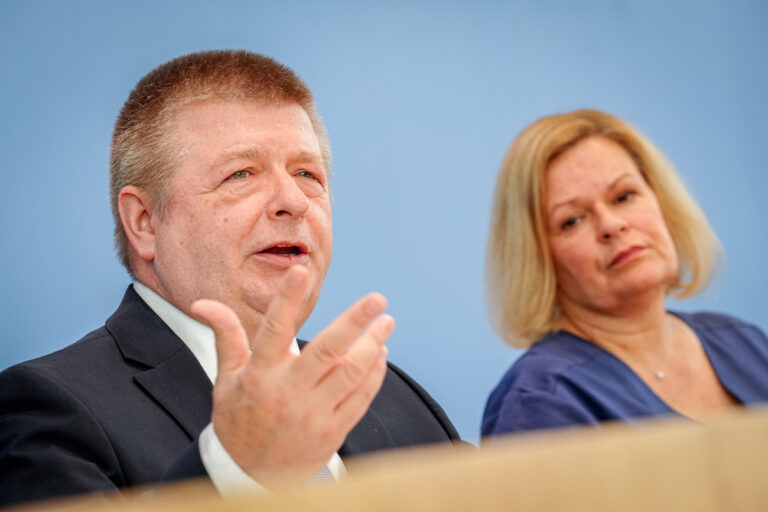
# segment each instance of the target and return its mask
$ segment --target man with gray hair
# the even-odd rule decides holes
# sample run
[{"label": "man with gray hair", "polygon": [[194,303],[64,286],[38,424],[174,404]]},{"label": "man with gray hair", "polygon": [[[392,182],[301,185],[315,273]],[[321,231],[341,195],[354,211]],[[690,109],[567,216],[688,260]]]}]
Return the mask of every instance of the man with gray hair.
[{"label": "man with gray hair", "polygon": [[309,88],[289,69],[267,57],[243,51],[210,51],[180,57],[158,67],[138,83],[118,116],[113,137],[110,186],[117,252],[134,281],[106,325],[61,351],[11,367],[0,374],[0,505],[88,492],[102,492],[174,479],[206,476],[222,492],[336,478],[344,472],[343,458],[379,450],[459,439],[441,408],[410,377],[386,361],[385,343],[394,328],[394,319],[383,313],[387,300],[376,292],[362,298],[333,321],[309,344],[294,338],[315,306],[331,258],[330,147]]}]

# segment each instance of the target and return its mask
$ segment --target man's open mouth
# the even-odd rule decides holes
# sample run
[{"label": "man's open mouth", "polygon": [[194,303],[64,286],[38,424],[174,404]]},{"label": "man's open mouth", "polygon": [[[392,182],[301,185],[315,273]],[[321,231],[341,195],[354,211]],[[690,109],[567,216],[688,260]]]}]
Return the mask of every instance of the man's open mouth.
[{"label": "man's open mouth", "polygon": [[302,245],[281,244],[276,244],[258,252],[264,254],[271,254],[285,256],[295,256],[305,254],[307,253],[307,248]]}]

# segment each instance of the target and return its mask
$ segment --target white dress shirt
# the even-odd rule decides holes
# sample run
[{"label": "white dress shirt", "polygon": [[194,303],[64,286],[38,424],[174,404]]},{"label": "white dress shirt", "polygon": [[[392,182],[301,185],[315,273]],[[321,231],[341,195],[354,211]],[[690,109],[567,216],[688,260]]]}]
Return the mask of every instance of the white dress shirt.
[{"label": "white dress shirt", "polygon": [[[217,357],[214,332],[207,326],[188,316],[141,282],[135,281],[133,285],[135,291],[161,319],[185,344],[193,354],[212,383],[215,383],[217,375]],[[209,423],[200,434],[199,445],[201,459],[215,487],[224,495],[245,490],[264,490],[262,486],[245,473],[226,451],[219,441],[212,423]],[[346,471],[338,454],[334,453],[326,466],[337,481]],[[290,350],[296,354],[300,353],[298,345],[294,337]]]}]

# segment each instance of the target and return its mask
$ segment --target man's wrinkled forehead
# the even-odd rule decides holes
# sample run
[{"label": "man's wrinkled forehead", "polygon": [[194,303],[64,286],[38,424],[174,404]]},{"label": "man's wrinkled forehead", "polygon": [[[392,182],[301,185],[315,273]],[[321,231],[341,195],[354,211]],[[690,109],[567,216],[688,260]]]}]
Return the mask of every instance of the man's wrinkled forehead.
[{"label": "man's wrinkled forehead", "polygon": [[[235,94],[228,95],[218,94],[212,94],[200,95],[177,103],[170,107],[169,115],[165,117],[169,120],[163,128],[166,140],[178,149],[174,154],[178,157],[182,157],[193,148],[196,141],[190,134],[192,126],[190,114],[200,107],[208,104],[225,103],[254,106],[261,109],[295,105],[303,110],[305,114],[309,115],[302,105],[293,102],[256,100]],[[320,134],[316,133],[314,125],[312,127],[313,134],[320,139]],[[257,151],[257,148],[242,150],[244,151]],[[216,126],[215,118],[210,126]],[[227,158],[227,154],[220,157]]]}]

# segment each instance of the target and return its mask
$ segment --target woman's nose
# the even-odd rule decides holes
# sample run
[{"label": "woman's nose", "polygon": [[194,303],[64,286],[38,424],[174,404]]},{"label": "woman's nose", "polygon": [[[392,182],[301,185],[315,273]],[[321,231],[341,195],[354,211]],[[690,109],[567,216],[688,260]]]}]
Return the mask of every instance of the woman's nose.
[{"label": "woman's nose", "polygon": [[599,208],[597,212],[598,225],[597,227],[599,240],[607,241],[618,236],[627,230],[628,224],[623,216],[608,207],[604,206]]}]

